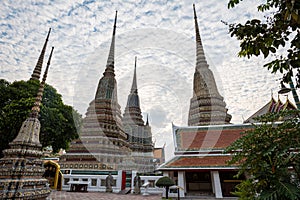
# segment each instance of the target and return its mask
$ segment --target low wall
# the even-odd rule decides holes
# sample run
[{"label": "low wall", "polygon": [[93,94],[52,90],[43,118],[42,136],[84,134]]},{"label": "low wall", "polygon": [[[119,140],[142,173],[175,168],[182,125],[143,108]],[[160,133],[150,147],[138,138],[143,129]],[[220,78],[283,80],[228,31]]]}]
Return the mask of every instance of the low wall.
[{"label": "low wall", "polygon": [[[83,174],[72,174],[72,170],[70,170],[67,174],[63,174],[62,186],[62,190],[69,191],[70,191],[70,185],[67,183],[70,181],[79,181],[88,182],[87,192],[88,191],[101,192],[105,192],[106,190],[106,182],[105,182],[107,175],[110,171],[103,171],[104,175],[97,175],[85,173]],[[142,185],[147,182],[149,182],[149,187],[148,185],[147,192],[150,194],[162,194],[163,190],[162,188],[159,188],[155,186],[156,181],[163,176],[140,176]],[[114,184],[112,188],[113,189],[113,193],[117,193],[121,191],[122,181],[122,171],[114,171],[112,174],[114,180]],[[134,189],[133,183],[134,177],[135,177],[137,172],[132,172],[131,176],[131,189],[132,193]],[[142,195],[145,191],[145,188],[141,186],[141,191]],[[126,187],[127,189],[130,188],[130,187]],[[102,173],[97,173],[100,174]]]}]

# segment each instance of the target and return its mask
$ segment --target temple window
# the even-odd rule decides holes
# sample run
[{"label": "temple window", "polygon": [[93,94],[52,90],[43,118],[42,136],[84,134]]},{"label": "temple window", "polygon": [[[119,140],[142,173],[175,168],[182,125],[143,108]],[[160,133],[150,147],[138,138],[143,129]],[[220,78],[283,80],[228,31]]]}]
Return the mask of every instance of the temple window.
[{"label": "temple window", "polygon": [[149,184],[149,187],[155,187],[155,180],[148,180]]},{"label": "temple window", "polygon": [[71,180],[68,178],[64,178],[64,185],[68,185],[68,182]]},{"label": "temple window", "polygon": [[97,186],[97,179],[91,179],[91,186]]}]

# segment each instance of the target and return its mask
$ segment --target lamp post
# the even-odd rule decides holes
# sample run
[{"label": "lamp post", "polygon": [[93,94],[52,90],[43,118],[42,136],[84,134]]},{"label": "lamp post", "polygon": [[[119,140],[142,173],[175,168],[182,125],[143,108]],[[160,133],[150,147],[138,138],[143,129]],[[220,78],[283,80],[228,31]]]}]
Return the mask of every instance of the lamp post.
[{"label": "lamp post", "polygon": [[300,110],[300,104],[298,95],[295,88],[292,80],[290,79],[289,83],[290,87],[291,88],[287,88],[283,83],[283,81],[281,81],[281,89],[277,92],[280,94],[285,94],[291,91],[292,91],[293,96],[297,109]]}]

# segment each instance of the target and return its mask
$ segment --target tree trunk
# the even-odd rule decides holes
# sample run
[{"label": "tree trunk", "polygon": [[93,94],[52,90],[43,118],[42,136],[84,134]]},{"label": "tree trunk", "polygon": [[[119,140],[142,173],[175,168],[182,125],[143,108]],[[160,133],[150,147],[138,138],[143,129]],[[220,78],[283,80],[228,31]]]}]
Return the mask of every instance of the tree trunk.
[{"label": "tree trunk", "polygon": [[166,186],[166,199],[168,199],[168,194],[169,186]]}]

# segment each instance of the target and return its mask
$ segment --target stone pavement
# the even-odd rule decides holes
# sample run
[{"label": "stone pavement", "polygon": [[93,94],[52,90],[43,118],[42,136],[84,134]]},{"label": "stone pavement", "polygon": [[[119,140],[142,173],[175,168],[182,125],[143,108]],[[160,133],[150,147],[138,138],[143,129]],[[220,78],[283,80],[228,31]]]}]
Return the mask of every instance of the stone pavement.
[{"label": "stone pavement", "polygon": [[[100,192],[84,192],[86,193],[75,192],[57,191],[53,190],[47,200],[160,200],[162,199],[161,195],[151,195],[147,196],[130,194],[125,195],[125,194],[106,193]],[[209,197],[187,197],[185,198],[181,198],[179,199],[186,200],[216,200],[215,198]],[[238,198],[223,198],[226,200],[235,200]],[[176,198],[172,198],[173,200],[178,199]]]},{"label": "stone pavement", "polygon": [[108,193],[98,192],[86,192],[84,193],[76,192],[56,191],[53,190],[47,200],[161,200],[161,195],[152,195],[146,196],[130,194],[125,195],[123,194]]}]

